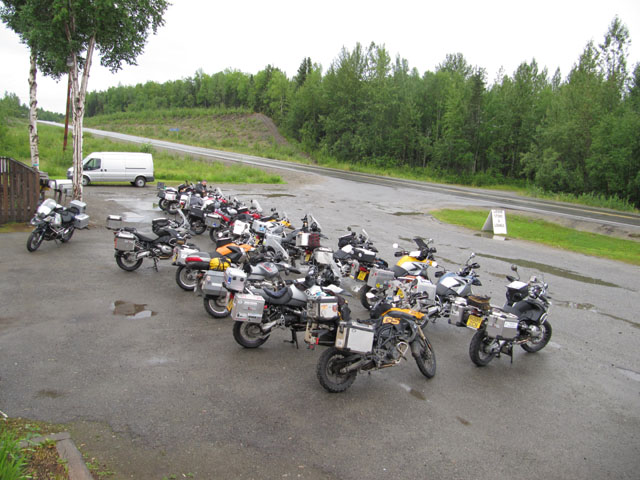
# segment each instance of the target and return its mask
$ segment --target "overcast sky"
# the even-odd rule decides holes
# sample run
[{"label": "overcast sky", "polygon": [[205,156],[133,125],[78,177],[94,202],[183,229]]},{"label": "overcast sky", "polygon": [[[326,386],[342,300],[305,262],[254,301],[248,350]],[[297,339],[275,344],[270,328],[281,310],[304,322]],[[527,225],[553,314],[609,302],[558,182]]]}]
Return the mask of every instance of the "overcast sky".
[{"label": "overcast sky", "polygon": [[[629,30],[632,42],[629,51],[630,67],[640,60],[640,0],[540,0],[533,2],[518,0],[387,1],[371,0],[326,0],[312,3],[299,0],[250,0],[228,1],[198,0],[174,0],[165,15],[165,24],[156,35],[150,36],[144,52],[138,59],[137,66],[125,65],[116,75],[101,67],[96,55],[91,72],[88,91],[106,90],[113,85],[133,85],[150,81],[162,82],[193,76],[199,68],[209,75],[228,68],[255,74],[269,64],[282,69],[291,79],[305,56],[322,65],[325,72],[344,46],[351,51],[358,41],[365,47],[372,42],[385,46],[393,59],[398,54],[422,74],[428,70],[433,71],[448,53],[462,53],[469,63],[487,69],[489,83],[493,83],[500,68],[511,76],[520,63],[535,58],[539,66],[548,68],[550,77],[559,66],[564,79],[578,59],[588,41],[601,42],[613,18],[618,15]],[[28,87],[29,53],[13,32],[0,24],[0,96],[7,92],[16,93],[24,104],[28,103]],[[66,79],[59,82],[40,76],[38,80],[38,106],[50,111],[64,112],[66,99]]]}]

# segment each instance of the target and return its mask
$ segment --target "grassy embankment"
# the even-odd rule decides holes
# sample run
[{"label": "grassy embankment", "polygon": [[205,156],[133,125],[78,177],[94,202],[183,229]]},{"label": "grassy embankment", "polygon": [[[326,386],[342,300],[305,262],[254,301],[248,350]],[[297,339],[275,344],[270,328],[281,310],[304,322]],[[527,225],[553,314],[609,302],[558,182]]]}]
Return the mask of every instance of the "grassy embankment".
[{"label": "grassy embankment", "polygon": [[[522,239],[551,246],[557,248],[588,255],[606,258],[640,266],[640,242],[628,240],[567,228],[547,221],[516,215],[508,215],[507,220],[508,238]],[[479,231],[482,227],[488,215],[488,210],[438,210],[430,213],[439,220]]]},{"label": "grassy embankment", "polygon": [[331,168],[432,182],[455,184],[511,191],[527,196],[633,212],[633,206],[624,200],[591,194],[585,194],[578,196],[566,194],[551,194],[521,182],[502,183],[489,174],[469,174],[463,177],[456,173],[445,173],[426,168],[384,166],[361,162],[351,163],[341,162],[320,152],[303,152],[301,147],[294,142],[285,140],[270,121],[265,121],[265,117],[242,110],[188,109],[177,109],[148,112],[130,112],[86,118],[84,126],[197,146],[224,150],[304,163],[313,163]]},{"label": "grassy embankment", "polygon": [[[195,182],[205,178],[212,185],[223,183],[256,183],[270,184],[283,183],[280,176],[267,173],[257,168],[240,165],[226,165],[220,162],[205,162],[189,157],[153,150],[151,146],[117,142],[106,139],[94,137],[90,134],[84,134],[83,153],[86,154],[95,151],[137,151],[153,153],[156,179],[173,185],[187,180]],[[40,124],[38,128],[40,159],[40,170],[48,173],[51,178],[66,178],[66,171],[72,164],[72,146],[70,137],[66,152],[62,152],[63,138],[62,128]],[[27,125],[24,121],[13,121],[9,127],[0,153],[30,165],[30,153]]]}]

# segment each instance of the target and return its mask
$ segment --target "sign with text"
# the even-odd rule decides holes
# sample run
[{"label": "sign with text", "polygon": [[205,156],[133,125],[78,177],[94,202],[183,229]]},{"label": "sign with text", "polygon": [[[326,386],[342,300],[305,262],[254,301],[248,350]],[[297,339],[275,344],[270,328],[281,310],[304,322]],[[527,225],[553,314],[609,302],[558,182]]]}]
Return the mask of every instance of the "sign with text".
[{"label": "sign with text", "polygon": [[493,208],[488,216],[482,229],[482,231],[490,231],[492,230],[494,234],[507,235],[506,215],[504,210],[493,210]]}]

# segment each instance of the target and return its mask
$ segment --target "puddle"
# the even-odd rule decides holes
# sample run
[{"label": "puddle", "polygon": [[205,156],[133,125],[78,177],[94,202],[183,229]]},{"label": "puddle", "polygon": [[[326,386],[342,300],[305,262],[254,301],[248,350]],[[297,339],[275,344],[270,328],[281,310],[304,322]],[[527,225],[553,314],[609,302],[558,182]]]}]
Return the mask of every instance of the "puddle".
[{"label": "puddle", "polygon": [[114,315],[124,316],[130,319],[137,319],[148,318],[152,316],[157,314],[157,313],[148,309],[146,304],[135,304],[131,302],[121,301],[115,301],[111,306],[113,314]]},{"label": "puddle", "polygon": [[53,399],[58,398],[63,396],[63,393],[60,392],[56,390],[51,390],[47,389],[38,391],[36,396],[39,398],[51,398]]},{"label": "puddle", "polygon": [[585,283],[617,288],[622,288],[621,286],[594,278],[580,275],[572,271],[549,265],[522,259],[514,259],[477,253],[477,256],[487,258],[504,261],[511,264],[515,264],[521,267],[534,269],[542,272],[569,279]]},{"label": "puddle", "polygon": [[605,313],[598,310],[594,305],[587,303],[581,303],[566,301],[555,300],[553,303],[558,306],[587,311],[601,315],[606,316],[613,319],[625,322],[636,328],[640,328],[640,323],[610,314]]},{"label": "puddle", "polygon": [[471,424],[471,422],[459,416],[456,416],[456,419],[462,424],[466,426],[472,425]]},{"label": "puddle", "polygon": [[392,215],[397,216],[421,216],[425,214],[421,212],[394,212],[396,213],[392,213]]},{"label": "puddle", "polygon": [[133,212],[125,212],[122,216],[123,222],[132,223],[141,223],[144,219],[145,218],[143,215],[139,215]]},{"label": "puddle", "polygon": [[631,379],[640,382],[640,373],[636,372],[632,370],[620,367],[614,367],[617,369],[622,373]]},{"label": "puddle", "polygon": [[418,399],[423,401],[427,401],[427,399],[425,395],[421,392],[409,386],[404,384],[400,384],[400,386],[404,389],[412,396]]}]

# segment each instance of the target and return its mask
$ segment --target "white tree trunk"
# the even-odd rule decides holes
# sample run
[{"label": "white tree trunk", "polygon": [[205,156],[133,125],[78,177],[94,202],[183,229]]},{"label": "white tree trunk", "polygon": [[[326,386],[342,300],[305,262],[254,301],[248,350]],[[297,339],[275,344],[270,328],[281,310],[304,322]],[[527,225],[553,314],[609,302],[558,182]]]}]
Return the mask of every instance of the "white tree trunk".
[{"label": "white tree trunk", "polygon": [[82,182],[83,174],[82,162],[83,158],[82,151],[83,136],[82,135],[86,93],[87,89],[92,57],[95,44],[95,37],[91,37],[88,45],[81,83],[79,81],[79,68],[77,58],[77,53],[72,55],[73,64],[70,71],[72,86],[73,129],[73,165],[74,169],[73,182],[73,199],[82,200],[83,192]]},{"label": "white tree trunk", "polygon": [[37,119],[37,88],[36,77],[37,73],[36,58],[35,52],[32,50],[30,61],[29,81],[30,93],[30,104],[29,127],[29,137],[31,156],[31,163],[33,168],[39,171],[39,157],[38,142]]}]

